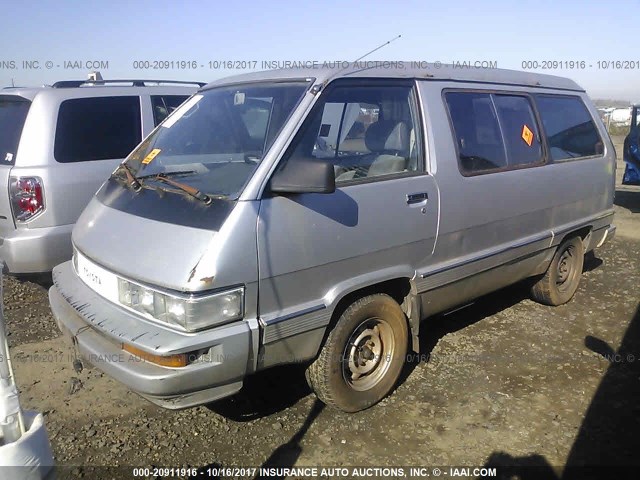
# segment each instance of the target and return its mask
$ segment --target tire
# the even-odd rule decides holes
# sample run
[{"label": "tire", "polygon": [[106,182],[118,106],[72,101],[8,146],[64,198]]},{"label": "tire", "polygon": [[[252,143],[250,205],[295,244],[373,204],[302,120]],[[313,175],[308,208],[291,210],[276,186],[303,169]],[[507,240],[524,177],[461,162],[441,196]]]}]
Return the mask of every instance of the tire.
[{"label": "tire", "polygon": [[393,389],[403,368],[408,348],[408,329],[406,317],[397,302],[385,294],[374,294],[362,298],[356,301],[345,310],[330,333],[318,357],[307,369],[306,376],[309,385],[319,399],[326,404],[347,412],[356,412],[370,407],[380,401]]},{"label": "tire", "polygon": [[582,241],[580,237],[573,237],[566,240],[560,245],[553,258],[544,276],[532,286],[531,293],[533,299],[545,305],[556,306],[564,304],[571,300],[577,289],[582,273],[584,262],[584,250]]}]

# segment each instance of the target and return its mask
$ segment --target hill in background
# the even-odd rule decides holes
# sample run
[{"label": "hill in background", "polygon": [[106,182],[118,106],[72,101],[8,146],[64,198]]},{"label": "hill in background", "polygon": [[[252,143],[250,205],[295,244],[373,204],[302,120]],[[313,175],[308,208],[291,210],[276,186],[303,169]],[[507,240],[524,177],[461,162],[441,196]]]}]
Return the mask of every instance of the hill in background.
[{"label": "hill in background", "polygon": [[612,107],[621,108],[628,107],[632,104],[629,100],[625,100],[603,99],[594,99],[593,101],[596,107]]}]

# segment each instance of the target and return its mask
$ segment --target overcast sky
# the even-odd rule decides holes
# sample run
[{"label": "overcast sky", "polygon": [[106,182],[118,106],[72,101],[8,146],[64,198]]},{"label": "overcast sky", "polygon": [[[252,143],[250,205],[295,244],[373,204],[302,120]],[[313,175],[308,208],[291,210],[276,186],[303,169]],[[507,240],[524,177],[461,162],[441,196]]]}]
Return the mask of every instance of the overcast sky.
[{"label": "overcast sky", "polygon": [[[29,2],[8,2],[3,6],[0,33],[0,85],[37,85],[65,79],[82,79],[94,65],[105,78],[153,78],[208,81],[228,75],[261,68],[268,61],[320,61],[353,60],[398,35],[403,36],[366,59],[441,62],[492,62],[499,67],[520,70],[538,66],[536,71],[570,77],[583,86],[593,98],[613,98],[640,102],[640,47],[637,40],[640,23],[640,0],[623,0],[604,2],[535,0],[478,2],[466,0],[446,1],[411,0],[367,1],[329,0],[305,4],[299,0],[258,2],[232,1],[84,1],[45,0]],[[246,70],[221,69],[218,61],[249,62],[232,65]],[[544,69],[553,62],[561,62],[562,69]],[[151,69],[156,61],[164,61],[165,69]]]}]

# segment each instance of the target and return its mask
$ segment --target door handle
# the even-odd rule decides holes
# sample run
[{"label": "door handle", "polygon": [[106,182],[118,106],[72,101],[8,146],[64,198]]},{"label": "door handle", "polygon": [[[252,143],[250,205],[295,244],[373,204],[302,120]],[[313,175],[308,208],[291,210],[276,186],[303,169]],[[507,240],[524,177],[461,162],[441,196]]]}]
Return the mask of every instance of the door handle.
[{"label": "door handle", "polygon": [[428,193],[426,192],[422,192],[420,193],[408,194],[406,198],[406,203],[409,204],[413,204],[420,203],[427,200],[428,198]]}]

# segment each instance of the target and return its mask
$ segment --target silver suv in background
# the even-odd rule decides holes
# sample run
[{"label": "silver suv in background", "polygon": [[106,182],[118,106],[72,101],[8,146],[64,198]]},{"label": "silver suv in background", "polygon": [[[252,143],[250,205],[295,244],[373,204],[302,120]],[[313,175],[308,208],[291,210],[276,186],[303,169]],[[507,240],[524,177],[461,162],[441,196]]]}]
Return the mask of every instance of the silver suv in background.
[{"label": "silver suv in background", "polygon": [[63,81],[37,88],[5,88],[0,91],[0,259],[6,272],[19,274],[49,272],[56,265],[70,259],[72,254],[71,231],[81,212],[102,183],[117,166],[153,129],[202,85],[196,82],[136,80],[101,80],[94,81]]}]

